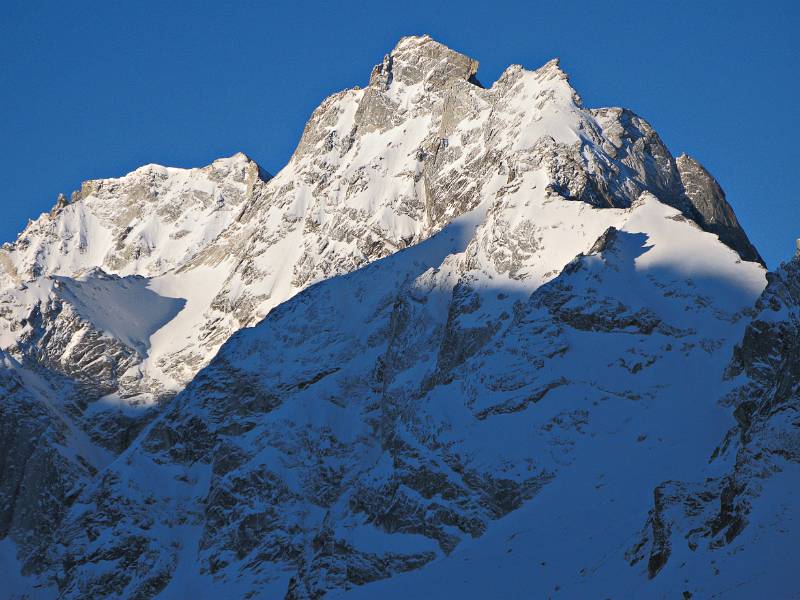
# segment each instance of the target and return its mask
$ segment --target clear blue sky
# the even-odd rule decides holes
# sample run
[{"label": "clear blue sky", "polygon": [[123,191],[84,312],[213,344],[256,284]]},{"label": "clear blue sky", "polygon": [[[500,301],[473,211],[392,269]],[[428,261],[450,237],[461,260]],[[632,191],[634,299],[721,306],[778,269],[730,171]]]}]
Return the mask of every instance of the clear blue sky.
[{"label": "clear blue sky", "polygon": [[0,241],[12,240],[28,219],[51,207],[60,191],[68,193],[86,179],[119,176],[149,161],[174,166],[200,166],[241,149],[274,174],[287,161],[312,110],[328,95],[343,88],[365,84],[371,69],[402,35],[426,33],[481,62],[479,80],[490,85],[509,63],[535,68],[557,55],[588,106],[622,105],[635,110],[654,125],[675,155],[685,150],[703,162],[720,181],[746,230],[771,267],[792,255],[795,238],[800,237],[798,95],[800,88],[800,10],[797,2],[615,2],[549,2],[492,0],[363,2],[54,2],[5,0],[0,19],[0,212]]}]

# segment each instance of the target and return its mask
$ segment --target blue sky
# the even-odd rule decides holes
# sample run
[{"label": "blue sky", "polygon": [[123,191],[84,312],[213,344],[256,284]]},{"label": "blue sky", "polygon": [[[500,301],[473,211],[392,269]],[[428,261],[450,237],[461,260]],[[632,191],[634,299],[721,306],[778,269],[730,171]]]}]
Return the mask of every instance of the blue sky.
[{"label": "blue sky", "polygon": [[330,93],[367,82],[371,68],[404,35],[426,33],[481,62],[478,78],[489,86],[511,62],[534,69],[556,55],[588,106],[628,106],[652,123],[675,155],[685,151],[700,160],[720,181],[746,230],[771,267],[791,256],[800,228],[797,176],[800,169],[798,92],[800,88],[800,9],[797,2],[559,2],[453,1],[337,2],[153,2],[50,2],[10,0],[3,3],[0,24],[0,166],[3,193],[0,202],[0,241],[12,240],[30,218],[51,207],[60,191],[68,193],[86,179],[118,176],[151,161],[174,166],[200,166],[241,149],[274,174],[287,161],[312,110]]}]

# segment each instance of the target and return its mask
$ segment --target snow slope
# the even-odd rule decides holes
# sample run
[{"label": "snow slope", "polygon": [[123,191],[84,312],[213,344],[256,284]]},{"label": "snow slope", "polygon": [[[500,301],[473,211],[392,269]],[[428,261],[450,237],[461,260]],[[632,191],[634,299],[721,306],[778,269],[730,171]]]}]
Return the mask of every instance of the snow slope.
[{"label": "snow slope", "polygon": [[[129,508],[108,538],[93,541],[80,534],[62,542],[86,558],[124,535],[153,550],[151,555],[133,557],[119,546],[120,561],[135,560],[136,570],[166,579],[176,562],[221,591],[230,583],[257,597],[309,597],[362,585],[367,598],[386,591],[370,589],[371,582],[421,567],[416,598],[432,591],[449,596],[462,569],[474,574],[461,591],[468,597],[485,597],[486,574],[456,560],[471,550],[484,561],[498,545],[493,531],[519,533],[523,563],[494,559],[507,584],[500,597],[523,597],[532,558],[561,566],[547,573],[555,587],[573,585],[572,596],[599,591],[616,596],[647,594],[659,589],[626,558],[648,516],[653,489],[666,478],[703,478],[705,461],[731,422],[730,412],[716,403],[732,347],[746,325],[745,313],[764,287],[764,273],[649,194],[629,209],[598,209],[519,191],[452,223],[434,238],[346,276],[319,284],[274,311],[257,327],[240,332],[109,472],[115,474],[81,499],[71,514],[69,532],[89,531],[109,518],[92,510],[97,497],[126,498]],[[571,225],[557,230],[552,257],[544,250],[533,261],[560,273],[543,285],[536,277],[512,278],[484,257],[486,233],[521,210],[544,219],[568,215]],[[73,588],[108,593],[95,564],[88,562],[75,569]],[[203,532],[174,546],[175,523],[189,523]],[[125,596],[153,583],[131,575],[116,591]],[[149,482],[155,475],[177,482],[164,493]],[[442,588],[430,587],[430,579],[445,577]],[[578,257],[562,265],[562,250]],[[401,584],[396,593],[405,594],[412,588]],[[540,549],[535,540],[554,540]]]}]

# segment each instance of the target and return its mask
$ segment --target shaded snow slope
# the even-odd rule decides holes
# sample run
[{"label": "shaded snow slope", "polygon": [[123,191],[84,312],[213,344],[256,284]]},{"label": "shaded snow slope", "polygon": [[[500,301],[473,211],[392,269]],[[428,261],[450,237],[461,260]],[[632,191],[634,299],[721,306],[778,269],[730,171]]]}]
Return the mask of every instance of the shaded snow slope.
[{"label": "shaded snow slope", "polygon": [[[647,517],[653,490],[664,478],[703,476],[703,464],[732,418],[716,401],[733,344],[747,324],[746,313],[765,285],[763,268],[747,262],[669,207],[647,193],[629,209],[599,209],[544,196],[522,188],[457,220],[429,240],[349,275],[318,284],[277,309],[255,328],[239,331],[171,406],[73,507],[62,542],[74,567],[68,592],[132,595],[149,586],[167,585],[177,564],[186,580],[204,580],[206,589],[233,589],[259,597],[305,598],[349,589],[423,567],[419,577],[459,577],[459,571],[440,571],[473,546],[479,554],[492,552],[495,526],[504,528],[520,514],[539,515],[541,530],[530,522],[520,539],[528,558],[540,558],[527,544],[559,534],[563,540],[540,549],[543,561],[563,565],[551,574],[556,585],[620,595],[654,591],[646,572],[630,567],[627,554]],[[492,261],[485,245],[497,223],[511,222],[518,212],[573,226],[552,229],[552,248],[501,272]],[[524,595],[530,563],[502,562],[509,569],[503,593]],[[99,540],[77,533],[110,523],[106,510],[95,511],[99,499],[128,506]],[[101,549],[119,557],[101,568],[90,558]],[[559,273],[543,284],[527,266]],[[416,597],[425,597],[430,581],[422,578]],[[608,566],[598,570],[598,556],[607,556]],[[112,588],[104,574],[117,573]],[[575,257],[563,264],[561,251]]]}]

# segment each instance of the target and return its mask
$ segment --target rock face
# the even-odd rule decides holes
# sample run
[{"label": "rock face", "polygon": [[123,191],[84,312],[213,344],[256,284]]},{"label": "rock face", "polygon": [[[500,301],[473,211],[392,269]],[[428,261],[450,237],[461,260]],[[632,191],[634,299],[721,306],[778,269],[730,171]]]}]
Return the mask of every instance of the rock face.
[{"label": "rock face", "polygon": [[88,460],[77,461],[70,457],[68,448],[77,441],[74,431],[43,401],[34,381],[21,376],[13,360],[4,354],[0,353],[0,440],[0,536],[13,538],[21,553],[33,561],[38,560],[45,551],[52,535],[80,489],[79,483],[98,472]]},{"label": "rock face", "polygon": [[738,252],[743,260],[754,261],[765,264],[758,252],[750,242],[740,225],[719,184],[706,170],[703,166],[690,156],[684,154],[678,157],[676,162],[684,190],[696,212],[695,220],[705,229],[719,236],[720,240]]},{"label": "rock face", "polygon": [[[785,370],[761,366],[789,334],[780,328],[765,342],[751,308],[766,284],[764,270],[714,179],[689,157],[675,160],[651,126],[627,109],[586,109],[556,60],[532,72],[513,65],[488,89],[477,82],[477,62],[425,36],[404,38],[373,70],[366,88],[335,93],[314,111],[287,166],[272,178],[242,154],[191,171],[148,166],[119,179],[88,182],[69,202],[62,198],[0,253],[0,389],[3,393],[0,451],[0,532],[14,557],[15,588],[35,598],[144,598],[225,597],[309,599],[326,596],[511,597],[562,590],[574,596],[709,595],[730,590],[728,578],[681,572],[693,557],[675,550],[686,518],[704,523],[687,537],[705,567],[754,519],[756,467],[739,468],[731,453],[764,452],[745,438],[766,427],[781,431],[791,424],[765,418],[769,382]],[[758,584],[745,547],[727,565],[744,595]],[[773,296],[788,297],[772,279],[756,310],[772,310]],[[717,438],[725,441],[708,466]],[[487,578],[487,561],[500,570]]]}]

